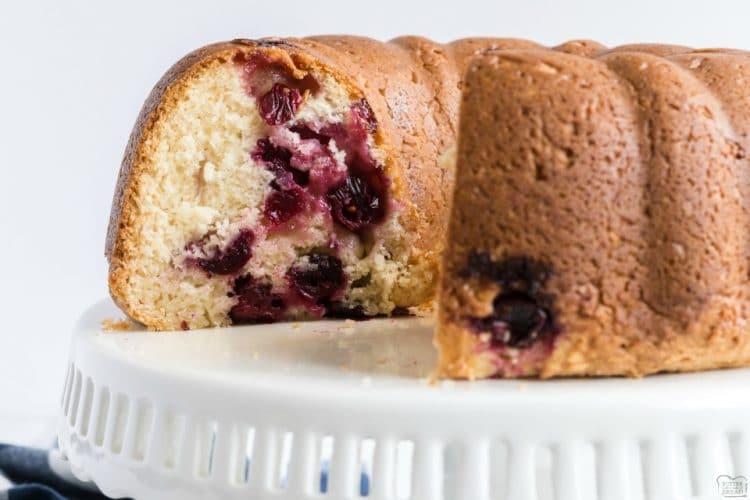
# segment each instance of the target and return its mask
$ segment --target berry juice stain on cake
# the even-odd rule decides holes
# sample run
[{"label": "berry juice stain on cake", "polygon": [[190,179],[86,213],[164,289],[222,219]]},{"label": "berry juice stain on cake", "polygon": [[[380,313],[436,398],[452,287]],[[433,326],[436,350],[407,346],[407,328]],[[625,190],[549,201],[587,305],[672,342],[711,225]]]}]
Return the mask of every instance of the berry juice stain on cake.
[{"label": "berry juice stain on cake", "polygon": [[287,275],[292,289],[296,291],[303,299],[308,300],[316,304],[323,304],[341,293],[346,280],[341,261],[337,257],[325,254],[316,253],[304,257],[302,262],[296,263],[289,271]]},{"label": "berry juice stain on cake", "polygon": [[247,95],[252,100],[257,114],[251,148],[247,153],[249,169],[261,169],[270,177],[260,206],[250,207],[243,219],[226,221],[221,232],[214,227],[205,235],[186,245],[190,261],[198,265],[187,267],[188,272],[198,269],[211,279],[225,280],[229,285],[228,297],[234,302],[228,315],[233,323],[266,322],[286,319],[332,317],[360,317],[368,315],[360,302],[347,299],[347,290],[362,289],[351,285],[356,282],[361,284],[365,271],[350,277],[347,271],[365,256],[378,228],[394,215],[396,207],[389,198],[390,181],[374,148],[378,125],[376,117],[367,100],[336,87],[324,76],[288,67],[288,61],[276,60],[265,51],[253,55],[241,54],[233,59]]},{"label": "berry juice stain on cake", "polygon": [[486,282],[494,282],[499,289],[492,303],[492,312],[485,317],[471,317],[466,319],[473,329],[481,338],[486,339],[487,348],[503,353],[509,353],[511,357],[518,356],[519,352],[530,351],[525,355],[544,356],[551,351],[555,339],[561,329],[556,322],[554,311],[554,298],[544,288],[547,281],[553,273],[548,265],[526,256],[513,256],[495,262],[488,253],[474,251],[468,257],[466,266],[461,273],[461,278]]},{"label": "berry juice stain on cake", "polygon": [[207,248],[208,245],[209,235],[204,236],[201,240],[190,242],[186,245],[186,250],[192,253],[197,253],[205,256],[191,259],[197,266],[209,275],[231,275],[241,270],[250,259],[252,255],[251,247],[254,239],[254,235],[252,231],[248,229],[242,229],[223,249],[215,248],[212,251]]},{"label": "berry juice stain on cake", "polygon": [[287,305],[281,294],[273,293],[271,283],[260,282],[250,275],[248,275],[235,279],[232,293],[237,297],[237,303],[230,311],[230,317],[234,323],[273,322],[282,318]]},{"label": "berry juice stain on cake", "polygon": [[281,83],[276,83],[271,89],[259,99],[260,114],[269,125],[280,125],[286,123],[294,117],[301,102],[302,97],[298,89],[291,88]]}]

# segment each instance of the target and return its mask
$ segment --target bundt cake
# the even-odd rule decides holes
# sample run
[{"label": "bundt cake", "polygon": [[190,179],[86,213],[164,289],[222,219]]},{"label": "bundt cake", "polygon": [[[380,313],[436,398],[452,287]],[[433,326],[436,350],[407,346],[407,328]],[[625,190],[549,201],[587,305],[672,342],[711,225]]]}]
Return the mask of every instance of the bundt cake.
[{"label": "bundt cake", "polygon": [[750,60],[744,52],[636,44],[609,50],[593,42],[570,42],[552,50],[521,40],[469,39],[443,45],[412,36],[384,42],[345,36],[300,39],[239,40],[209,46],[190,54],[169,70],[146,101],[126,150],[115,195],[107,242],[111,296],[128,315],[153,329],[175,329],[330,316],[367,317],[428,304],[440,287],[436,342],[440,355],[439,375],[460,378],[539,376],[631,375],[749,365],[750,345],[745,329],[749,315],[750,192],[745,151],[750,147]]},{"label": "bundt cake", "polygon": [[607,50],[594,44],[572,44],[563,51],[535,48],[490,51],[472,60],[465,76],[456,156],[457,168],[441,282],[436,343],[440,352],[440,373],[444,376],[474,379],[486,377],[617,375],[637,376],[664,371],[689,371],[750,364],[750,289],[748,259],[750,251],[750,165],[746,153],[750,145],[750,57],[742,51],[696,50],[672,46],[636,45]]},{"label": "bundt cake", "polygon": [[460,95],[460,78],[471,56],[484,48],[535,47],[535,43],[513,40],[468,39],[443,46],[418,37],[403,37],[388,43],[345,36],[302,39],[239,40],[208,46],[185,57],[166,73],[147,99],[128,144],[115,194],[106,250],[110,263],[109,284],[112,297],[127,314],[153,329],[186,329],[237,323],[328,316],[370,316],[427,303],[434,297],[452,180],[451,163],[439,161],[455,141]]}]

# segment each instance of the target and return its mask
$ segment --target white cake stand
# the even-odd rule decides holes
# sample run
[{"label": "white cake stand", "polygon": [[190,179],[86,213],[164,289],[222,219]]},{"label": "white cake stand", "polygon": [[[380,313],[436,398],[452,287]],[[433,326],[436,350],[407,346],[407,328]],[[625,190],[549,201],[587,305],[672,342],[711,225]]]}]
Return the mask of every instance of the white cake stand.
[{"label": "white cake stand", "polygon": [[625,380],[492,381],[428,383],[436,355],[431,346],[431,321],[415,318],[266,325],[180,333],[101,332],[102,319],[122,317],[109,301],[100,302],[84,314],[75,332],[63,397],[59,431],[60,447],[78,477],[93,480],[108,496],[142,499],[349,499],[353,498],[435,500],[584,500],[603,499],[648,500],[725,498],[744,487],[742,475],[750,476],[750,370],[737,370]]}]

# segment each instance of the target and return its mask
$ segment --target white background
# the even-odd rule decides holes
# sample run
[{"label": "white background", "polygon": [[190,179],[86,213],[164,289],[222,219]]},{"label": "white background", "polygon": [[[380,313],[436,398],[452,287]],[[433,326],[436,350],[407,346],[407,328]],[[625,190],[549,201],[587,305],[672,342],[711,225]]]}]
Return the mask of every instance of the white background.
[{"label": "white background", "polygon": [[128,134],[145,96],[166,68],[183,54],[203,44],[230,38],[335,33],[350,33],[386,39],[403,34],[419,34],[443,41],[474,35],[525,37],[553,45],[571,38],[593,38],[610,45],[634,41],[655,41],[702,46],[728,46],[750,49],[750,1],[742,1],[538,0],[496,2],[460,0],[446,2],[281,0],[261,2],[206,1],[34,2],[0,0],[0,275],[0,307],[3,323],[0,335],[0,441],[37,442],[48,429],[59,398],[71,328],[76,316],[88,305],[106,295],[106,263],[103,255],[104,237],[116,175]]}]

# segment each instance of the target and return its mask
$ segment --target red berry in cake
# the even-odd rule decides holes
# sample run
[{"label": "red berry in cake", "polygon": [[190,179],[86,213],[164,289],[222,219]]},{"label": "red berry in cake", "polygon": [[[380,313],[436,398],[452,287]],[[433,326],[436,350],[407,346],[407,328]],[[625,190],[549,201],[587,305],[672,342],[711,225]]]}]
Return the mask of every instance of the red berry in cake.
[{"label": "red berry in cake", "polygon": [[306,194],[300,187],[293,187],[289,189],[273,191],[266,199],[264,209],[264,216],[271,226],[275,227],[285,223],[304,211],[306,207]]},{"label": "red berry in cake", "polygon": [[332,214],[335,220],[348,229],[356,232],[382,220],[385,214],[385,208],[381,197],[374,187],[367,182],[362,176],[351,175],[341,184],[327,193],[327,199],[331,207]]},{"label": "red berry in cake", "polygon": [[341,260],[335,256],[319,253],[309,254],[303,261],[294,265],[287,273],[287,278],[292,288],[301,296],[318,304],[327,301],[340,293],[345,285],[346,279]]},{"label": "red berry in cake", "polygon": [[262,118],[270,125],[280,125],[289,121],[295,116],[302,99],[300,92],[296,88],[291,88],[281,83],[275,83],[271,89],[259,99],[259,107]]},{"label": "red berry in cake", "polygon": [[274,172],[279,171],[284,171],[291,169],[290,164],[292,153],[285,148],[276,145],[267,138],[262,138],[257,141],[255,150],[251,154],[254,160],[263,162],[270,171]]},{"label": "red berry in cake", "polygon": [[362,99],[352,104],[351,108],[353,115],[363,123],[369,133],[374,133],[377,129],[377,121],[369,104],[365,99]]},{"label": "red berry in cake", "polygon": [[230,317],[234,323],[269,322],[281,319],[286,309],[286,303],[281,295],[273,293],[271,283],[260,282],[250,275],[246,275],[235,280],[233,292],[237,299],[237,303],[230,309]]},{"label": "red berry in cake", "polygon": [[[329,123],[299,122],[290,127],[290,131],[296,133],[305,145],[293,152],[291,164],[298,169],[309,165],[311,193],[330,195],[335,189],[342,188],[346,190],[360,187],[368,191],[367,199],[378,205],[373,222],[379,222],[386,205],[387,188],[389,181],[373,156],[368,142],[370,135],[377,129],[377,122],[367,100],[362,99],[350,105],[350,112],[343,122]],[[345,178],[338,169],[332,151],[331,143],[335,143],[335,149],[344,152],[344,160],[348,173],[357,177],[346,186]],[[357,221],[340,221],[345,227],[362,225]],[[363,201],[362,195],[348,198]],[[349,208],[352,213],[359,212],[350,204]]]},{"label": "red berry in cake", "polygon": [[253,233],[249,230],[243,230],[230,242],[224,250],[217,251],[213,257],[207,258],[202,258],[197,260],[198,266],[209,274],[222,275],[226,275],[235,273],[242,269],[252,256],[251,247],[254,237]]}]

